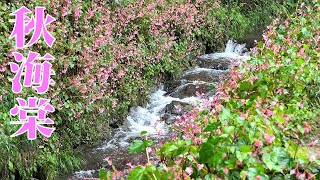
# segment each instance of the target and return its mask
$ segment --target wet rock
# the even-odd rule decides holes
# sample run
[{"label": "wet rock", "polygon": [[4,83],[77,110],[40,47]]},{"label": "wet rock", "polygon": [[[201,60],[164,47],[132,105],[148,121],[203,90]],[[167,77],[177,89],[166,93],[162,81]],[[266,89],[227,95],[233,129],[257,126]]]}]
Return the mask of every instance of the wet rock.
[{"label": "wet rock", "polygon": [[192,106],[189,104],[184,102],[178,101],[172,101],[171,103],[167,105],[165,109],[165,113],[169,115],[165,115],[168,117],[171,115],[181,115],[185,113],[186,113],[192,109]]},{"label": "wet rock", "polygon": [[161,119],[163,122],[164,120],[166,124],[171,124],[175,122],[176,118],[176,116],[166,113],[162,115]]},{"label": "wet rock", "polygon": [[181,99],[194,96],[198,95],[195,93],[197,92],[202,93],[206,93],[210,91],[211,89],[210,84],[203,84],[190,83],[177,87],[174,92],[169,95],[172,97],[173,97]]},{"label": "wet rock", "polygon": [[135,140],[143,140],[145,139],[141,136],[136,136],[134,137],[130,137],[128,140],[129,143],[131,143]]},{"label": "wet rock", "polygon": [[214,82],[218,82],[225,78],[227,75],[227,71],[221,70],[217,70],[202,68],[197,68],[191,71],[186,72],[181,78],[181,79],[185,79],[188,81],[201,81],[210,83]]},{"label": "wet rock", "polygon": [[212,90],[205,94],[205,97],[206,99],[211,97],[215,96],[216,92],[216,89],[215,89],[213,90]]},{"label": "wet rock", "polygon": [[161,119],[163,122],[164,120],[166,124],[171,124],[175,122],[177,116],[180,116],[188,112],[193,109],[193,106],[187,103],[179,101],[173,101],[165,107],[165,109],[164,113],[161,117]]},{"label": "wet rock", "polygon": [[164,91],[168,92],[166,93],[168,94],[172,93],[174,90],[175,89],[180,86],[184,84],[186,82],[184,82],[180,80],[171,80],[164,83]]},{"label": "wet rock", "polygon": [[198,66],[202,68],[210,68],[220,70],[225,70],[229,69],[231,65],[231,60],[233,59],[226,57],[218,57],[214,54],[206,54],[197,58],[198,61],[197,62]]}]

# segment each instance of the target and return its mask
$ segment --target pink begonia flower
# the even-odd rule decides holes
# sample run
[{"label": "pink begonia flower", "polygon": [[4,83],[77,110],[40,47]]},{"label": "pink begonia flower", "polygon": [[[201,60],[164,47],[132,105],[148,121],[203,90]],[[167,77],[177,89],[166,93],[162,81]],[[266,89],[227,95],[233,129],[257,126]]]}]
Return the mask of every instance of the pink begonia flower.
[{"label": "pink begonia flower", "polygon": [[245,118],[247,117],[247,114],[241,113],[240,112],[240,117]]},{"label": "pink begonia flower", "polygon": [[296,169],[292,169],[290,172],[290,175],[296,174]]},{"label": "pink begonia flower", "polygon": [[270,144],[274,141],[275,137],[276,136],[272,135],[267,134],[265,135],[267,144]]},{"label": "pink begonia flower", "polygon": [[87,87],[85,85],[80,91],[81,93],[85,93],[87,91]]},{"label": "pink begonia flower", "polygon": [[163,130],[159,130],[157,133],[158,136],[161,136],[163,134]]},{"label": "pink begonia flower", "polygon": [[312,128],[311,127],[307,122],[304,127],[304,132],[306,133],[310,132]]},{"label": "pink begonia flower", "polygon": [[258,174],[258,176],[256,176],[256,180],[261,180],[261,178]]},{"label": "pink begonia flower", "polygon": [[126,165],[133,169],[134,167],[135,169],[135,165],[132,165],[131,161],[130,163],[129,161]]},{"label": "pink begonia flower", "polygon": [[297,173],[296,177],[298,178],[296,179],[305,179],[305,174],[303,173],[304,174]]},{"label": "pink begonia flower", "polygon": [[318,141],[319,140],[314,140],[316,141],[313,141],[308,144],[309,146],[313,146],[317,145]]},{"label": "pink begonia flower", "polygon": [[106,157],[106,158],[102,160],[106,161],[111,167],[112,165],[112,159],[111,161],[110,157]]},{"label": "pink begonia flower", "polygon": [[112,104],[112,108],[115,108],[117,104],[117,101],[113,101]]},{"label": "pink begonia flower", "polygon": [[199,172],[201,169],[203,169],[204,165],[205,164],[197,164],[197,168]]},{"label": "pink begonia flower", "polygon": [[301,102],[303,101],[296,103],[301,107],[299,108],[304,108],[304,104]]},{"label": "pink begonia flower", "polygon": [[224,173],[227,175],[229,172],[227,165],[224,169]]},{"label": "pink begonia flower", "polygon": [[315,155],[311,155],[309,158],[309,161],[312,162],[315,160],[316,160],[316,156]]},{"label": "pink begonia flower", "polygon": [[104,108],[99,108],[99,113],[103,113],[104,112]]},{"label": "pink begonia flower", "polygon": [[193,173],[193,169],[191,167],[187,167],[185,170],[186,172],[189,176]]},{"label": "pink begonia flower", "polygon": [[174,106],[179,112],[182,111],[183,106],[179,105],[176,105]]},{"label": "pink begonia flower", "polygon": [[80,8],[81,7],[77,6],[75,12],[75,16],[77,19],[80,15]]},{"label": "pink begonia flower", "polygon": [[292,116],[286,114],[282,116],[286,121],[289,121],[291,117]]},{"label": "pink begonia flower", "polygon": [[254,145],[259,148],[260,148],[264,145],[263,144],[260,140],[256,140],[258,141],[255,141]]},{"label": "pink begonia flower", "polygon": [[120,71],[117,75],[118,78],[122,78],[125,74],[124,75],[123,71]]},{"label": "pink begonia flower", "polygon": [[222,156],[224,158],[226,158],[227,154],[225,153],[223,153]]},{"label": "pink begonia flower", "polygon": [[268,109],[266,109],[267,116],[269,117],[273,115],[274,114],[273,111],[272,111]]},{"label": "pink begonia flower", "polygon": [[169,171],[169,168],[165,165],[163,165],[164,170],[167,172]]}]

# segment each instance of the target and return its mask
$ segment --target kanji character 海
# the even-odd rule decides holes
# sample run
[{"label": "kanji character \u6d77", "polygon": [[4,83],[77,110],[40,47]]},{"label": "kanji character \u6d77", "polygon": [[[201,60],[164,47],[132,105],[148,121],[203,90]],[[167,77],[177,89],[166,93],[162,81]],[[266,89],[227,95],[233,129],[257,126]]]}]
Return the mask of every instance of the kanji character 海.
[{"label": "kanji character \u6d77", "polygon": [[34,63],[35,60],[51,60],[55,59],[49,54],[44,55],[46,56],[40,57],[39,58],[39,53],[34,52],[30,51],[28,55],[27,59],[23,57],[23,55],[17,52],[14,52],[13,54],[17,62],[21,62],[21,63],[20,67],[18,64],[11,62],[9,63],[12,72],[16,73],[12,81],[12,89],[14,93],[19,93],[23,90],[22,89],[21,79],[24,74],[24,79],[23,86],[28,87],[32,86],[37,90],[38,94],[40,94],[45,93],[48,89],[50,84],[54,84],[54,82],[50,77],[50,76],[55,74],[53,70],[51,70],[51,68],[52,64],[47,61],[40,63]]}]

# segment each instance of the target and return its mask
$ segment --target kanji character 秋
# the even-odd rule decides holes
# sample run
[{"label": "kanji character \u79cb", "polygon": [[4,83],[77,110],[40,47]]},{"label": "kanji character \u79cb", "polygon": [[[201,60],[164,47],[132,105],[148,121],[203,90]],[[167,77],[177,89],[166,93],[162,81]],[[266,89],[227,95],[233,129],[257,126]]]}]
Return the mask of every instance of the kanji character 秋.
[{"label": "kanji character \u79cb", "polygon": [[[35,10],[35,17],[30,18],[25,14],[30,14],[31,12],[29,9],[24,6],[21,7],[21,8],[11,14],[15,16],[15,20],[13,21],[15,24],[12,32],[9,38],[11,38],[15,37],[16,45],[16,49],[21,49],[32,45],[38,41],[41,35],[43,36],[44,40],[49,47],[52,47],[53,43],[54,43],[55,39],[48,31],[46,27],[48,25],[54,21],[56,19],[49,15],[48,14],[45,18],[44,15],[45,7],[36,7]],[[25,45],[25,36],[29,34],[30,34],[31,30],[34,30],[31,38],[29,42]]]}]

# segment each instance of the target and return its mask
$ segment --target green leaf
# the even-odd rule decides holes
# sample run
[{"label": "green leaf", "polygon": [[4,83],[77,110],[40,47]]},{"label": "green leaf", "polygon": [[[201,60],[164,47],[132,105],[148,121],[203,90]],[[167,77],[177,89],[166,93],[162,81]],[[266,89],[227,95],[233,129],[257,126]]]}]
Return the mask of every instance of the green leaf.
[{"label": "green leaf", "polygon": [[221,121],[226,120],[230,117],[230,110],[226,108],[223,108],[222,112],[219,116]]},{"label": "green leaf", "polygon": [[222,154],[226,152],[226,150],[221,148],[218,144],[220,143],[222,139],[226,139],[225,138],[217,137],[211,137],[209,140],[201,145],[199,153],[199,159],[200,163],[204,163],[208,162],[213,163],[218,163],[223,160],[222,158]]},{"label": "green leaf", "polygon": [[148,140],[144,141],[144,148],[146,148],[152,145],[153,143],[153,141],[151,140]]},{"label": "green leaf", "polygon": [[204,128],[203,132],[211,132],[216,130],[217,128],[221,123],[219,122],[215,122],[210,124],[205,128]]},{"label": "green leaf", "polygon": [[175,144],[171,143],[168,143],[164,144],[161,148],[162,153],[164,151],[166,151],[171,152],[178,149],[178,148]]},{"label": "green leaf", "polygon": [[103,167],[101,170],[100,168],[99,175],[99,179],[102,180],[108,180],[106,171]]},{"label": "green leaf", "polygon": [[304,134],[304,128],[299,124],[297,127],[299,131],[303,134]]},{"label": "green leaf", "polygon": [[13,173],[15,169],[14,168],[13,164],[9,159],[8,164],[9,168]]},{"label": "green leaf", "polygon": [[245,146],[241,146],[241,150],[243,153],[247,153],[251,152],[251,146],[247,145]]},{"label": "green leaf", "polygon": [[143,144],[145,143],[141,140],[135,140],[130,144],[129,149],[129,153],[131,154],[138,153],[144,150]]},{"label": "green leaf", "polygon": [[273,170],[275,170],[277,172],[282,172],[282,170],[281,165],[280,167],[277,163],[277,159],[273,157],[268,153],[264,152],[266,153],[264,153],[262,158],[264,163],[267,165],[268,169]]},{"label": "green leaf", "polygon": [[232,134],[233,134],[235,130],[235,126],[227,126],[229,127],[225,127],[224,130],[227,132],[225,133]]},{"label": "green leaf", "polygon": [[236,151],[236,155],[237,159],[241,160],[239,161],[245,161],[243,160],[247,159],[248,155],[248,153],[243,153],[239,151]]},{"label": "green leaf", "polygon": [[307,30],[308,29],[304,27],[303,29],[302,27],[302,32],[306,37],[310,37],[311,35],[311,33]]},{"label": "green leaf", "polygon": [[207,143],[203,143],[201,146],[199,154],[200,157],[199,158],[200,163],[204,163],[208,162],[209,158],[213,156],[215,148],[215,147],[212,143],[206,142]]},{"label": "green leaf", "polygon": [[153,141],[151,140],[141,141],[143,140],[135,140],[130,144],[129,149],[129,153],[132,154],[138,153],[144,150],[146,150],[144,149],[152,145],[153,143]]},{"label": "green leaf", "polygon": [[141,166],[138,166],[136,167],[129,173],[128,180],[147,180],[147,179],[144,174],[144,170],[145,171]]},{"label": "green leaf", "polygon": [[156,167],[154,165],[151,165],[147,166],[145,170],[150,173],[152,173],[156,171]]},{"label": "green leaf", "polygon": [[143,131],[139,134],[142,136],[146,135],[147,133],[147,131]]},{"label": "green leaf", "polygon": [[248,171],[248,179],[256,179],[256,176],[259,175],[259,170],[256,168],[249,168]]},{"label": "green leaf", "polygon": [[239,88],[240,91],[246,90],[245,91],[251,90],[255,87],[248,82],[249,81],[245,81],[243,82],[242,82]]}]

